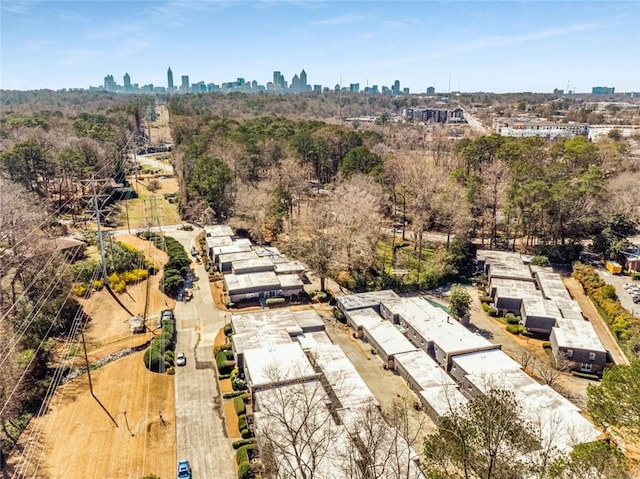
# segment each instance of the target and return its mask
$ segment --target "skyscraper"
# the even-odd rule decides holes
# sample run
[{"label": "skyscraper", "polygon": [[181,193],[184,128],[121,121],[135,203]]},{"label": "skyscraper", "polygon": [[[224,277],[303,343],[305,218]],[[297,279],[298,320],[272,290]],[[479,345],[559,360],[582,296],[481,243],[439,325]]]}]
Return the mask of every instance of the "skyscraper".
[{"label": "skyscraper", "polygon": [[117,90],[117,86],[115,81],[113,75],[107,75],[104,79],[104,88],[105,90],[110,92],[114,92]]},{"label": "skyscraper", "polygon": [[299,79],[300,79],[300,83],[301,91],[304,92],[308,90],[307,75],[304,69],[303,69],[300,74]]},{"label": "skyscraper", "polygon": [[174,87],[173,74],[171,69],[169,66],[167,73],[167,77],[168,89],[173,91]]},{"label": "skyscraper", "polygon": [[124,77],[123,75],[124,88],[125,92],[130,92],[132,91],[132,87],[130,77],[128,73],[125,73]]},{"label": "skyscraper", "polygon": [[187,75],[182,75],[181,79],[182,79],[181,85],[181,89],[183,93],[188,93],[189,91],[189,76]]}]

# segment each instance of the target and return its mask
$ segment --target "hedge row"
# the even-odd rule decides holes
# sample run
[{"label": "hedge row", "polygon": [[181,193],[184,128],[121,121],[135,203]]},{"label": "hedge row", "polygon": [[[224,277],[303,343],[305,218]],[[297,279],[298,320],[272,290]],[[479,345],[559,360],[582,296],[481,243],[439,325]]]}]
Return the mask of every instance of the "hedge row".
[{"label": "hedge row", "polygon": [[234,362],[227,359],[227,351],[220,351],[216,356],[216,363],[218,371],[222,375],[230,374],[234,366]]},{"label": "hedge row", "polygon": [[579,281],[603,318],[619,342],[623,345],[633,337],[634,333],[640,326],[640,321],[622,306],[616,295],[614,287],[605,283],[591,266],[578,263],[574,264],[572,276]]},{"label": "hedge row", "polygon": [[[186,279],[190,271],[191,260],[184,247],[174,238],[166,236],[163,239],[169,259],[164,268],[163,276],[160,281],[160,289],[166,294],[171,297],[176,297],[180,291],[184,288]],[[139,237],[154,242],[157,246],[160,236],[151,232],[143,232],[138,234]]]},{"label": "hedge row", "polygon": [[166,372],[174,365],[174,351],[175,325],[173,320],[165,320],[162,326],[162,330],[161,334],[155,337],[145,352],[143,359],[145,366],[150,370],[156,372]]},{"label": "hedge row", "polygon": [[244,401],[242,397],[238,396],[234,398],[234,409],[237,415],[239,416],[245,414],[246,410],[246,407]]}]

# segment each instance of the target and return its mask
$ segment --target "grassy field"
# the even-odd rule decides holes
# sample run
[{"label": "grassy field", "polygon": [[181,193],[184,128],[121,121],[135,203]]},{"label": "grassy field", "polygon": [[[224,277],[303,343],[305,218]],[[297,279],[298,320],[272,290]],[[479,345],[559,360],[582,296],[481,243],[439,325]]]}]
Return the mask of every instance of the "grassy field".
[{"label": "grassy field", "polygon": [[[182,222],[177,207],[177,203],[171,203],[163,196],[166,194],[176,193],[178,190],[177,179],[169,177],[165,179],[156,179],[160,186],[154,193],[147,188],[153,179],[149,178],[138,180],[137,185],[134,178],[129,179],[136,187],[139,197],[122,204],[121,208],[120,221],[122,225],[132,228],[140,228],[161,224],[178,224]],[[153,208],[155,208],[157,219],[154,219]],[[151,202],[150,199],[157,198]],[[128,213],[128,224],[127,221],[127,211]]]}]

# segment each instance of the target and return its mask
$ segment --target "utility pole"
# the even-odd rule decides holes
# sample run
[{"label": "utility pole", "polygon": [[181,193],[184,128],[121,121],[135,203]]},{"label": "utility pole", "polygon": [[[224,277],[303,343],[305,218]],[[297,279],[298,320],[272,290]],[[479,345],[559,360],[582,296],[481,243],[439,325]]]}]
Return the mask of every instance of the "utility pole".
[{"label": "utility pole", "polygon": [[107,266],[104,248],[104,246],[101,228],[100,213],[100,209],[98,203],[98,197],[96,193],[95,182],[95,177],[91,183],[95,212],[96,215],[97,229],[102,266],[103,277],[105,282],[107,281]]}]

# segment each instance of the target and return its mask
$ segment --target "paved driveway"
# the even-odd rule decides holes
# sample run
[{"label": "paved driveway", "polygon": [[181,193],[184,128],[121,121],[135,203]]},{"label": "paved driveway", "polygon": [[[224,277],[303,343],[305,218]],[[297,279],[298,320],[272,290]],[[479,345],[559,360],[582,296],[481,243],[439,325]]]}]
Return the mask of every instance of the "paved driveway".
[{"label": "paved driveway", "polygon": [[[226,432],[225,423],[221,407],[222,400],[215,374],[215,362],[213,353],[214,341],[217,333],[224,324],[224,318],[215,307],[210,290],[207,273],[202,265],[195,265],[196,280],[193,288],[193,299],[188,302],[177,302],[175,310],[177,325],[177,341],[176,352],[185,352],[187,359],[186,367],[176,367],[175,384],[176,424],[176,460],[188,459],[192,466],[194,478],[209,478],[232,479],[236,477],[233,448]],[[179,240],[188,252],[198,232],[197,230],[189,232],[175,230],[168,234]]]}]

